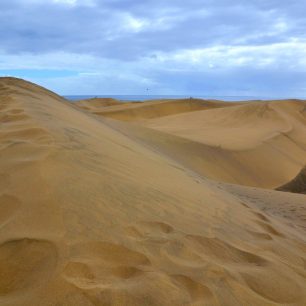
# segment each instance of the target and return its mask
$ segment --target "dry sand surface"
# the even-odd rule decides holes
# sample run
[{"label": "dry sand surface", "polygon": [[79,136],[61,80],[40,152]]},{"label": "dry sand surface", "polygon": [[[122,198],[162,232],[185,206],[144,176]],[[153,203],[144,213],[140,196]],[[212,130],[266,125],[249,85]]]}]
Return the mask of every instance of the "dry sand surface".
[{"label": "dry sand surface", "polygon": [[[233,103],[190,99],[170,101],[166,100],[123,104],[117,101],[83,101],[73,104],[45,89],[19,79],[0,78],[0,305],[56,306],[91,305],[170,305],[224,305],[229,306],[244,305],[306,305],[306,205],[304,169],[306,162],[306,105],[303,100]],[[302,193],[275,191],[278,188]]]}]

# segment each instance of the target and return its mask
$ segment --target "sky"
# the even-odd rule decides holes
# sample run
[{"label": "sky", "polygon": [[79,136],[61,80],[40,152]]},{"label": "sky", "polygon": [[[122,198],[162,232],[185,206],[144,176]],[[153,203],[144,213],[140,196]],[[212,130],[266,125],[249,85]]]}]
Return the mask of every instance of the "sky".
[{"label": "sky", "polygon": [[20,77],[39,84],[63,95],[144,94],[148,92],[152,94],[222,96],[243,96],[290,97],[297,98],[306,97],[306,0],[132,0],[1,0],[0,5],[0,75]]}]

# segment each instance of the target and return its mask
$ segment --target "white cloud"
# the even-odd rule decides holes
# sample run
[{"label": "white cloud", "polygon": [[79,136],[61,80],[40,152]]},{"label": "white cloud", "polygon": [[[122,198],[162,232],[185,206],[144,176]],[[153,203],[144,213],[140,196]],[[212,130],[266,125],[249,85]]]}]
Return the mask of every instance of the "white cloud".
[{"label": "white cloud", "polygon": [[248,46],[239,45],[233,46],[221,45],[207,48],[185,49],[173,52],[157,52],[151,60],[170,65],[192,66],[196,69],[203,69],[203,67],[217,68],[221,69],[238,67],[243,66],[249,66],[254,68],[273,67],[273,66],[285,65],[286,69],[296,69],[306,71],[306,41],[292,39],[286,42],[262,45]]},{"label": "white cloud", "polygon": [[[92,7],[96,5],[95,0],[51,0],[52,3],[57,4],[68,5],[73,7],[78,6],[85,6]],[[36,1],[42,1],[40,2],[45,3],[45,1],[39,0],[33,0]]]},{"label": "white cloud", "polygon": [[53,0],[54,3],[59,3],[73,5],[77,4],[77,0]]},{"label": "white cloud", "polygon": [[113,33],[129,32],[138,33],[148,31],[146,32],[163,31],[168,30],[172,28],[175,24],[185,19],[187,16],[168,15],[160,14],[157,16],[153,16],[145,18],[143,17],[137,17],[129,13],[124,12],[117,15],[117,20],[118,24],[116,29],[112,29]]},{"label": "white cloud", "polygon": [[149,26],[149,22],[147,20],[139,18],[137,18],[129,14],[125,14],[124,19],[122,26],[124,30],[136,32],[140,32]]}]

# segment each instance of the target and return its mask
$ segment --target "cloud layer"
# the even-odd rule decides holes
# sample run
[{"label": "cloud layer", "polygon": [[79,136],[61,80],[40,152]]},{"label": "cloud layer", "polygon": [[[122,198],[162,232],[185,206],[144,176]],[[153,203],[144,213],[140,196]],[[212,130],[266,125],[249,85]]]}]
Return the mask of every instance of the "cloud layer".
[{"label": "cloud layer", "polygon": [[304,11],[306,6],[306,0],[293,1],[259,0],[191,0],[187,1],[179,0],[166,1],[154,0],[13,0],[0,2],[0,73],[24,77],[64,94],[143,94],[148,86],[153,94],[243,95],[291,97],[306,97],[306,39]]}]

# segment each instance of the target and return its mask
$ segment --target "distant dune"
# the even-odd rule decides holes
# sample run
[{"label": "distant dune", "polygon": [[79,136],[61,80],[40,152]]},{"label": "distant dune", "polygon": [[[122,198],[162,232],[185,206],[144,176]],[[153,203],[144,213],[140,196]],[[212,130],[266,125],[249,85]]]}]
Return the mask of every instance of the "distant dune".
[{"label": "distant dune", "polygon": [[96,110],[100,110],[101,108],[101,107],[117,105],[123,104],[121,102],[115,99],[111,98],[90,98],[92,99],[81,100],[74,102],[77,105],[81,108],[94,112]]},{"label": "distant dune", "polygon": [[[222,101],[204,100],[191,98],[189,99],[180,99],[174,100],[170,99],[158,100],[150,100],[143,102],[131,103],[133,102],[128,102],[110,105],[110,107],[103,107],[105,104],[100,107],[96,107],[96,104],[89,101],[85,101],[87,109],[90,112],[98,115],[102,115],[105,117],[127,121],[137,121],[145,119],[154,118],[158,118],[171,115],[176,114],[201,110],[213,108],[224,107],[230,104]],[[79,101],[78,105],[85,102]]]},{"label": "distant dune", "polygon": [[296,192],[295,186],[303,186],[306,160],[306,101],[258,101],[235,103],[191,99],[155,101],[123,104],[113,99],[96,99],[72,103],[41,87],[19,79],[0,77],[0,304],[19,306],[63,305],[67,306],[84,305],[170,305],[230,305],[306,305],[306,195],[273,190],[279,186],[284,190]]}]

